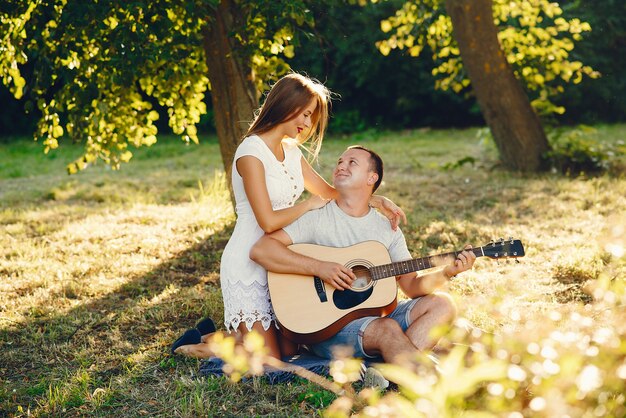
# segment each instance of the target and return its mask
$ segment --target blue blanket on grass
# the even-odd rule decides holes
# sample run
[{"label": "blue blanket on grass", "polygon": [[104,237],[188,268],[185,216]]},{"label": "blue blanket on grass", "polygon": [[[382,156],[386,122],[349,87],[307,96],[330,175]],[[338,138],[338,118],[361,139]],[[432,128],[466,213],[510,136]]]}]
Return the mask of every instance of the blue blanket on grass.
[{"label": "blue blanket on grass", "polygon": [[[286,363],[299,366],[319,375],[328,376],[330,360],[307,353],[308,354],[300,354],[281,359]],[[199,370],[200,376],[224,376],[223,367],[224,363],[220,358],[213,357],[202,361]],[[266,371],[263,376],[269,384],[273,384],[286,383],[292,381],[297,375],[290,371],[272,369]]]}]

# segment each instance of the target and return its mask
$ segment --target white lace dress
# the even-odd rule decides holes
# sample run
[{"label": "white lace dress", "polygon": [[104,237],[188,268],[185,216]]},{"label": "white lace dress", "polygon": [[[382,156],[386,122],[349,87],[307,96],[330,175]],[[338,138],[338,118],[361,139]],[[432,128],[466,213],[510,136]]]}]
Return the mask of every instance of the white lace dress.
[{"label": "white lace dress", "polygon": [[260,266],[249,259],[249,252],[252,246],[264,233],[258,224],[244,190],[243,181],[236,168],[236,161],[243,156],[249,155],[258,158],[264,165],[266,184],[273,209],[282,209],[293,205],[304,190],[304,182],[301,163],[302,154],[295,142],[283,141],[284,161],[278,161],[272,152],[258,136],[254,135],[243,140],[235,154],[232,171],[232,183],[235,196],[237,220],[233,233],[222,255],[220,271],[221,286],[224,304],[224,323],[227,330],[236,330],[243,321],[249,331],[254,322],[261,322],[264,329],[268,329],[275,316],[270,302],[266,271]]}]

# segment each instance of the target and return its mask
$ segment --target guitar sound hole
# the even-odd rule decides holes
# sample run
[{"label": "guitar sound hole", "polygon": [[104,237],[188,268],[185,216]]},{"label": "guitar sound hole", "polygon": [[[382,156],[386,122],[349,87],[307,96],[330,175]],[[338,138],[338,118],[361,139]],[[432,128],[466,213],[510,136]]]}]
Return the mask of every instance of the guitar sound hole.
[{"label": "guitar sound hole", "polygon": [[352,287],[353,290],[358,291],[366,289],[370,287],[372,282],[370,274],[368,268],[358,265],[360,266],[353,266],[352,269],[353,272],[357,277],[355,281],[353,282]]}]

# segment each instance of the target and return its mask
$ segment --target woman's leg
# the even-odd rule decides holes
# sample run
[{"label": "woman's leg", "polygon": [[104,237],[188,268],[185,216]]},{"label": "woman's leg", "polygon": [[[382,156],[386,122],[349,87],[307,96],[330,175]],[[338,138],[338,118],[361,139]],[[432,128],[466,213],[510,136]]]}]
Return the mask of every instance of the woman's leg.
[{"label": "woman's leg", "polygon": [[281,355],[286,357],[288,356],[292,356],[299,353],[300,345],[289,340],[278,331],[278,337],[280,348]]},{"label": "woman's leg", "polygon": [[[273,324],[266,331],[260,322],[254,322],[252,329],[259,333],[264,339],[264,344],[268,351],[268,355],[277,359],[281,359],[281,345],[279,339],[278,331]],[[197,358],[208,358],[216,355],[210,348],[210,344],[216,333],[204,335],[200,344],[191,344],[178,347],[174,353]],[[249,333],[245,323],[241,323],[238,328],[237,332],[231,333],[224,333],[228,336],[235,336],[237,344],[241,344],[245,335]]]},{"label": "woman's leg", "polygon": [[228,332],[219,331],[205,335],[201,337],[201,342],[197,344],[190,344],[181,346],[176,349],[174,353],[196,358],[205,358],[214,357],[217,355],[209,348],[214,337],[218,334],[224,335],[228,337],[235,337],[236,341],[236,344],[240,344],[242,340],[241,332]]},{"label": "woman's leg", "polygon": [[[266,348],[267,346],[269,356],[279,359],[281,358],[281,351],[279,341],[279,336],[276,327],[272,323],[270,327],[265,331],[261,322],[255,322],[252,327],[252,329],[261,335],[264,339],[264,344]],[[242,335],[242,338],[250,332],[244,323],[240,323],[238,329],[238,333]]]}]

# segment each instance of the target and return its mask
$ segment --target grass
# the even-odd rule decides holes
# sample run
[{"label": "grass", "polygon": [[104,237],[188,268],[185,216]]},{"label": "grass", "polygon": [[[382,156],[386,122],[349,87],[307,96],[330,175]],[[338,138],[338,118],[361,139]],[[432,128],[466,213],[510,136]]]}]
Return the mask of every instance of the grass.
[{"label": "grass", "polygon": [[[330,394],[307,382],[270,386],[257,379],[236,385],[225,379],[197,379],[198,361],[169,356],[169,344],[201,316],[223,317],[219,284],[219,260],[235,220],[226,190],[217,141],[212,137],[198,145],[185,145],[173,138],[162,138],[153,148],[137,150],[132,163],[115,172],[99,164],[71,177],[65,174],[65,165],[78,156],[81,150],[72,144],[44,156],[40,145],[26,139],[0,145],[0,416],[203,416],[224,415],[257,416],[315,416],[333,400]],[[623,175],[569,178],[554,174],[522,175],[499,170],[493,148],[480,142],[477,129],[432,131],[372,132],[327,139],[317,168],[327,179],[336,158],[348,145],[359,143],[379,151],[386,163],[385,181],[380,191],[406,210],[410,223],[403,227],[411,252],[417,256],[460,248],[466,241],[479,246],[494,238],[513,236],[523,240],[527,254],[520,264],[479,259],[474,271],[464,273],[449,286],[463,316],[482,329],[496,331],[504,325],[514,324],[521,312],[539,320],[549,312],[585,312],[590,298],[582,289],[587,282],[596,278],[611,259],[603,240],[612,225],[623,223],[626,210],[626,181]],[[611,144],[626,137],[626,125],[598,126],[600,140]],[[468,157],[475,162],[450,171],[441,168]],[[623,276],[622,266],[613,274]]]}]

